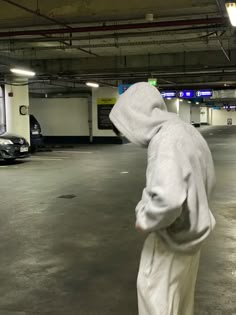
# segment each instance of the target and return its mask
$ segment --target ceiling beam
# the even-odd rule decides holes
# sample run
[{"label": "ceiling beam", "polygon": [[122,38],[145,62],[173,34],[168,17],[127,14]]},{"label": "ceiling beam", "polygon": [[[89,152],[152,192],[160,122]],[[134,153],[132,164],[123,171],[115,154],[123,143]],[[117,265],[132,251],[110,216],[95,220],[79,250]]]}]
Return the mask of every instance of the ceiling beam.
[{"label": "ceiling beam", "polygon": [[48,35],[59,34],[85,33],[94,32],[102,32],[123,30],[159,28],[172,27],[178,28],[178,27],[194,25],[213,25],[218,24],[222,26],[228,24],[228,19],[221,17],[214,17],[212,18],[198,19],[161,21],[157,22],[145,23],[117,24],[111,25],[83,26],[84,27],[73,27],[69,29],[67,28],[59,28],[53,29],[51,28],[47,29],[25,30],[16,31],[12,30],[13,31],[8,31],[0,32],[0,38],[9,37],[7,38],[22,36]]}]

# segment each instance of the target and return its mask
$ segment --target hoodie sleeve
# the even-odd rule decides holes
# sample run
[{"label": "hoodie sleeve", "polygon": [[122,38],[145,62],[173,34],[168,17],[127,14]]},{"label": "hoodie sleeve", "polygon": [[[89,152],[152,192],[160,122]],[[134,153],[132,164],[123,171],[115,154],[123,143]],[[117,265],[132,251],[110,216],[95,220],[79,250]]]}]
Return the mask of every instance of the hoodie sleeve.
[{"label": "hoodie sleeve", "polygon": [[140,227],[143,230],[149,232],[165,228],[171,225],[181,214],[183,204],[187,196],[187,182],[183,173],[185,161],[181,159],[182,154],[173,148],[158,148],[156,151],[161,153],[152,155],[148,159],[146,186],[143,192],[141,201],[138,204],[136,208],[136,225]]}]

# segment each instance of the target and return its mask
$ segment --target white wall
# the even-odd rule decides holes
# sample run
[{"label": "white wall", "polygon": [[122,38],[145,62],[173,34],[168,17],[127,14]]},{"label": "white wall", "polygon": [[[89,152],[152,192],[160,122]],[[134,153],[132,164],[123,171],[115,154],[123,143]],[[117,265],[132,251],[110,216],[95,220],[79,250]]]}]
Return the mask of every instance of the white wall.
[{"label": "white wall", "polygon": [[191,121],[193,121],[195,123],[200,123],[200,106],[196,105],[192,105],[191,114]]},{"label": "white wall", "polygon": [[186,122],[191,123],[191,108],[189,103],[185,100],[179,102],[179,116],[182,120]]},{"label": "white wall", "polygon": [[115,136],[114,132],[111,130],[102,130],[98,129],[97,112],[97,99],[102,98],[114,98],[117,100],[119,96],[118,91],[117,93],[117,88],[109,87],[99,87],[101,88],[93,89],[92,94],[92,106],[93,128],[93,136],[97,136],[108,137],[112,136],[113,137]]},{"label": "white wall", "polygon": [[232,109],[229,113],[227,110],[223,109],[220,110],[212,109],[212,125],[227,125],[227,120],[228,118],[232,118],[232,124],[235,125],[236,125],[236,111],[232,111]]},{"label": "white wall", "polygon": [[200,122],[204,124],[207,124],[208,122],[208,108],[206,107],[200,107]]},{"label": "white wall", "polygon": [[88,102],[87,98],[53,98],[49,99],[45,98],[30,98],[30,113],[34,115],[41,125],[43,136],[89,136],[88,117]]}]

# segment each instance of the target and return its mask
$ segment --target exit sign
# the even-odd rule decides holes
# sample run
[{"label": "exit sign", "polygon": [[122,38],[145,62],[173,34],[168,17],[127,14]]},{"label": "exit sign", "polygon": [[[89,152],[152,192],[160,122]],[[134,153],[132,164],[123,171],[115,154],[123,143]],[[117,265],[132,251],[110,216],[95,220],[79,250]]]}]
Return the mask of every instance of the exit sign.
[{"label": "exit sign", "polygon": [[152,85],[152,86],[156,86],[157,84],[157,79],[151,78],[149,80],[148,78],[148,83]]}]

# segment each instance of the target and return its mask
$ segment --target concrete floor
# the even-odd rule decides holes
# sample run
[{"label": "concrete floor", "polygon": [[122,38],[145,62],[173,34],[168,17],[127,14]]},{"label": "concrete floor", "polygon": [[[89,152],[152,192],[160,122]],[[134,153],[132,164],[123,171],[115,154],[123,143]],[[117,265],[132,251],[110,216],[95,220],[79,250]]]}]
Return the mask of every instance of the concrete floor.
[{"label": "concrete floor", "polygon": [[[146,153],[143,149],[130,145],[84,146],[78,148],[37,154],[27,161],[8,166],[4,162],[0,163],[1,184],[0,231],[0,315],[52,314],[61,315],[137,315],[136,288],[136,277],[143,237],[134,230],[134,208],[139,199],[145,180]],[[203,251],[196,293],[196,315],[236,315],[236,309],[236,173],[236,127],[207,127],[202,130],[213,152],[217,173],[218,181],[212,205],[218,222],[215,232],[207,243]]]}]

